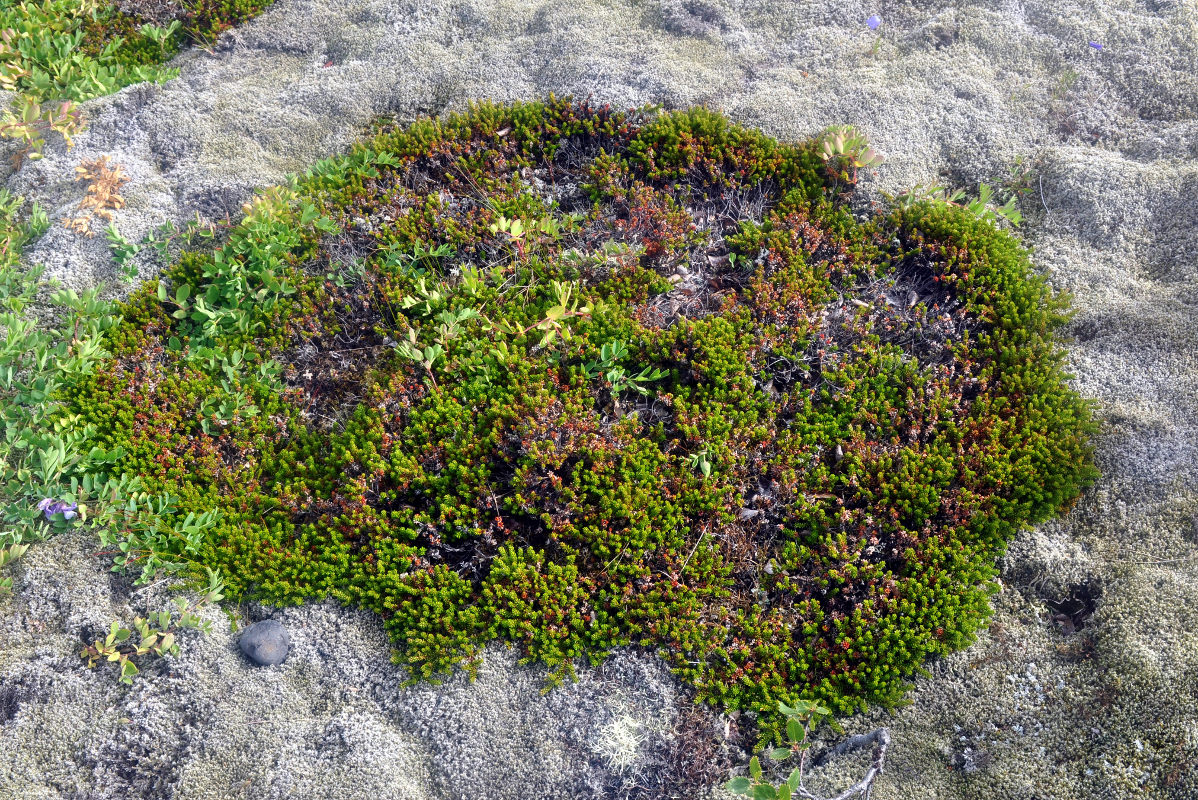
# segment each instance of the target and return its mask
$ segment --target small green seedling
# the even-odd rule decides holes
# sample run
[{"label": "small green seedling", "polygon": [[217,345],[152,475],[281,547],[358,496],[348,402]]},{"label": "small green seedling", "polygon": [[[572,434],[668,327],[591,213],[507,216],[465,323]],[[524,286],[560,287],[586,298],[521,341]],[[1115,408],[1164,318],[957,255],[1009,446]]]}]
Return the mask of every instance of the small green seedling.
[{"label": "small green seedling", "polygon": [[181,27],[181,21],[173,20],[165,27],[157,26],[151,23],[144,24],[138,29],[141,34],[157,44],[159,48],[159,57],[165,59],[172,44],[172,39]]},{"label": "small green seedling", "polygon": [[867,138],[851,125],[829,127],[823,134],[819,151],[831,175],[851,186],[856,184],[858,170],[880,166],[886,160],[868,145]]},{"label": "small green seedling", "polygon": [[127,285],[135,282],[138,276],[137,267],[133,260],[137,253],[141,250],[140,246],[131,242],[121,234],[114,223],[110,222],[105,229],[106,234],[114,260],[121,272],[122,279]]},{"label": "small green seedling", "polygon": [[[0,568],[19,559],[28,550],[28,545],[24,544],[15,544],[4,548],[0,548]],[[7,576],[0,579],[0,595],[6,594],[12,592],[12,578]]]},{"label": "small green seedling", "polygon": [[711,454],[705,449],[687,456],[687,462],[689,467],[693,470],[702,474],[705,479],[710,478],[713,467],[713,463],[711,459]]},{"label": "small green seedling", "polygon": [[[210,621],[200,619],[196,612],[202,607],[223,600],[224,585],[217,572],[208,569],[208,585],[204,593],[191,604],[183,597],[173,598],[174,608],[150,614],[146,617],[135,617],[132,629],[123,627],[114,619],[106,636],[81,650],[81,657],[88,659],[88,668],[93,668],[100,660],[118,664],[118,681],[131,686],[134,676],[140,671],[135,660],[147,655],[160,657],[178,655],[179,647],[176,641],[176,632],[183,629],[197,629],[206,634],[211,631]],[[138,634],[136,642],[132,641],[134,631]]]},{"label": "small green seedling", "polygon": [[[840,730],[831,718],[831,710],[816,701],[797,700],[792,706],[779,700],[777,709],[785,718],[786,745],[763,750],[763,755],[778,763],[799,756],[799,764],[792,769],[784,782],[777,784],[766,782],[760,757],[753,755],[748,766],[749,776],[735,776],[724,785],[726,789],[735,794],[748,796],[756,800],[791,800],[796,797],[805,800],[824,800],[807,788],[804,782],[810,745],[809,734],[821,721],[827,720],[835,729]],[[880,728],[869,734],[849,737],[829,753],[835,756],[871,745],[875,746],[871,767],[860,781],[836,795],[832,800],[848,800],[858,797],[868,800],[875,779],[883,770],[886,752],[890,740],[887,728]]]},{"label": "small green seedling", "polygon": [[417,340],[417,334],[415,329],[408,329],[409,341],[397,343],[395,347],[400,355],[411,360],[424,367],[434,391],[439,391],[433,370],[433,367],[437,360],[443,357],[445,353],[444,348],[438,343],[421,348]]},{"label": "small green seedling", "polygon": [[649,396],[651,392],[644,384],[665,378],[669,373],[665,369],[645,367],[639,374],[634,375],[617,363],[628,355],[627,345],[619,341],[611,341],[602,346],[599,360],[586,362],[583,366],[584,375],[591,380],[602,377],[610,383],[612,395],[617,397],[623,392],[631,389],[644,396]]},{"label": "small green seedling", "polygon": [[[799,699],[793,706],[779,700],[778,709],[786,718],[785,729],[787,742],[785,746],[771,748],[763,754],[773,761],[782,762],[797,756],[801,759],[781,785],[764,781],[764,772],[759,756],[754,756],[749,763],[749,775],[734,777],[724,785],[726,789],[735,794],[748,796],[756,800],[791,800],[796,797],[805,800],[823,800],[804,786],[805,771],[808,765],[809,731],[825,718],[830,720],[831,710],[818,703]],[[875,745],[873,761],[870,768],[860,781],[836,795],[833,800],[849,800],[858,796],[868,800],[875,779],[883,770],[886,750],[889,744],[889,731],[885,728],[880,728],[869,734],[847,738],[830,753],[836,755],[863,748],[871,744]]]},{"label": "small green seedling", "polygon": [[1018,192],[1009,196],[1005,203],[1001,206],[994,204],[994,191],[988,184],[980,183],[977,198],[968,199],[965,190],[959,189],[949,194],[945,187],[937,185],[928,186],[918,185],[904,193],[892,198],[896,205],[906,210],[920,200],[933,200],[952,206],[962,207],[976,218],[995,223],[1000,217],[1016,227],[1022,222],[1022,215],[1015,207]]}]

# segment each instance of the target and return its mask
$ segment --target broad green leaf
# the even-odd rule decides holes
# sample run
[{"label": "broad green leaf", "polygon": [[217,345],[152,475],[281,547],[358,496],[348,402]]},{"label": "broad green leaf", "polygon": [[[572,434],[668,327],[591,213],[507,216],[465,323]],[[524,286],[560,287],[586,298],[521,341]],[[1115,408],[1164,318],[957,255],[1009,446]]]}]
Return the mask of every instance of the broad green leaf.
[{"label": "broad green leaf", "polygon": [[729,791],[736,794],[750,794],[752,783],[747,777],[739,776],[731,779],[725,784],[725,788]]},{"label": "broad green leaf", "polygon": [[767,784],[759,784],[754,788],[753,795],[753,800],[776,800],[777,794],[775,788]]}]

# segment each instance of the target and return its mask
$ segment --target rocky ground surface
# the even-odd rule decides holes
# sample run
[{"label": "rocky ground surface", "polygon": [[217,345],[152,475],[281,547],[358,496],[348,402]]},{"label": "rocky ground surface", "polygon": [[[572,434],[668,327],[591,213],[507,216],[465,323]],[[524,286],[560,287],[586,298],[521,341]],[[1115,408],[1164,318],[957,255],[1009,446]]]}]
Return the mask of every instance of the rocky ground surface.
[{"label": "rocky ground surface", "polygon": [[[729,0],[555,0],[543,1],[279,0],[270,11],[204,50],[178,56],[181,77],[162,86],[140,85],[84,105],[91,125],[69,151],[59,143],[6,179],[9,190],[40,201],[56,220],[70,216],[85,193],[73,167],[105,153],[129,175],[117,224],[134,241],[162,221],[235,215],[254,190],[344,149],[371,115],[437,113],[479,97],[503,101],[573,93],[622,106],[706,104],[783,139],[807,138],[833,123],[856,123],[889,160],[863,187],[874,196],[928,183],[1010,182],[1017,158],[1030,170],[1022,234],[1054,285],[1076,296],[1070,357],[1079,390],[1096,401],[1104,426],[1097,453],[1104,476],[1067,517],[1021,535],[1010,547],[990,627],[970,649],[929,665],[904,708],[845,720],[848,733],[890,725],[894,744],[873,798],[1198,798],[1198,45],[1196,0],[968,2],[733,2]],[[670,751],[680,690],[660,663],[628,653],[543,696],[543,673],[493,647],[476,682],[402,688],[378,620],[323,604],[280,611],[243,608],[243,624],[272,614],[291,631],[291,652],[282,666],[254,667],[241,653],[221,611],[211,637],[186,636],[181,655],[124,688],[104,669],[88,671],[78,653],[84,637],[161,599],[162,586],[140,594],[107,575],[93,539],[74,533],[34,547],[13,571],[16,594],[0,603],[0,798],[499,798],[621,796],[615,787],[650,786]],[[89,240],[57,223],[26,255],[69,286],[120,285],[103,234]],[[863,765],[849,757],[813,776],[827,790],[857,777]],[[159,268],[144,256],[142,278]]]}]

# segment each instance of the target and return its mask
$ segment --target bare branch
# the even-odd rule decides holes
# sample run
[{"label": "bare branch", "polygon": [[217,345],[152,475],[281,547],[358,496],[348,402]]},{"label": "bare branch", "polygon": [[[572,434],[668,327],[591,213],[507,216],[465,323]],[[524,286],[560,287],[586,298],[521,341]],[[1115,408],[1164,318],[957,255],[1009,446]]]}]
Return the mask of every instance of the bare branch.
[{"label": "bare branch", "polygon": [[867,799],[877,776],[883,773],[886,753],[890,742],[890,735],[888,729],[884,727],[867,734],[862,734],[850,737],[812,762],[813,766],[818,767],[833,758],[874,745],[874,753],[870,768],[860,781],[831,798],[824,798],[812,793],[802,785],[802,773],[800,773],[800,786],[794,793],[805,800],[849,800],[854,797],[860,796]]}]

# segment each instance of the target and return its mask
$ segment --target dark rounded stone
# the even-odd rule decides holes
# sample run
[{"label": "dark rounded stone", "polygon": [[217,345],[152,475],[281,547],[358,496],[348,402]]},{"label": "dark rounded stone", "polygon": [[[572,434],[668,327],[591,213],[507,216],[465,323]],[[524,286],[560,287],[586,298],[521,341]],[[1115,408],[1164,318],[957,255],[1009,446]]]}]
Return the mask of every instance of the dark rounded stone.
[{"label": "dark rounded stone", "polygon": [[244,630],[239,640],[240,650],[250,659],[257,664],[263,666],[281,664],[289,653],[290,639],[286,629],[277,620],[269,619],[255,623]]}]

